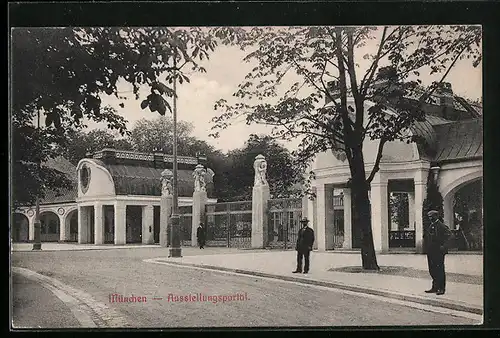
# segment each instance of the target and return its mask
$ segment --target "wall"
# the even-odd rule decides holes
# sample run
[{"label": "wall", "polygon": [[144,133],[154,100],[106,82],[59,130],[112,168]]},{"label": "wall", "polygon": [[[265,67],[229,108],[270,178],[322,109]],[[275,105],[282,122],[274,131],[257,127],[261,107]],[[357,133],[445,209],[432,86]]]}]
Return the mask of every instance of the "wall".
[{"label": "wall", "polygon": [[[97,197],[110,196],[114,196],[115,194],[114,182],[109,172],[103,167],[97,164],[91,159],[84,159],[79,162],[77,167],[78,179],[78,199],[84,199]],[[89,185],[87,191],[83,193],[81,184],[80,179],[80,173],[81,169],[84,164],[89,167],[91,172],[90,177]]]},{"label": "wall", "polygon": [[[385,144],[383,154],[382,161],[411,161],[419,159],[416,144],[408,144],[405,142],[397,141],[393,141]],[[343,161],[340,160],[335,157],[329,149],[328,151],[318,154],[316,157],[313,169],[326,168],[345,165],[348,165],[347,160]],[[365,164],[374,163],[377,155],[379,140],[371,140],[366,136],[363,146],[363,151]],[[367,114],[368,109],[374,104],[368,101],[365,104],[365,125],[368,117]],[[348,98],[348,104],[353,105],[352,98]]]}]

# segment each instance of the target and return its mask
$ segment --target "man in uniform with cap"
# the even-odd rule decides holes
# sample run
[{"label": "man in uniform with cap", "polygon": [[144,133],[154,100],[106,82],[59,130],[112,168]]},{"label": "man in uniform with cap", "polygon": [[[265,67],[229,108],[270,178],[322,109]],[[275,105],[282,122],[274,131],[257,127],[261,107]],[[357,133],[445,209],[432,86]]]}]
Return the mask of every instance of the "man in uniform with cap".
[{"label": "man in uniform with cap", "polygon": [[427,214],[431,222],[424,234],[424,239],[426,248],[429,272],[432,278],[432,285],[431,289],[424,291],[427,293],[436,293],[437,295],[441,295],[445,293],[446,280],[445,277],[445,267],[444,265],[445,255],[448,251],[449,241],[451,237],[451,231],[439,218],[439,213],[435,210],[431,210]]},{"label": "man in uniform with cap", "polygon": [[[310,260],[310,253],[312,249],[314,241],[314,231],[308,225],[309,221],[307,218],[303,218],[300,222],[302,226],[298,233],[296,246],[297,254],[297,269],[292,273],[299,273],[303,272],[305,274],[309,272]],[[304,270],[302,270],[302,262],[303,258],[305,259]]]}]

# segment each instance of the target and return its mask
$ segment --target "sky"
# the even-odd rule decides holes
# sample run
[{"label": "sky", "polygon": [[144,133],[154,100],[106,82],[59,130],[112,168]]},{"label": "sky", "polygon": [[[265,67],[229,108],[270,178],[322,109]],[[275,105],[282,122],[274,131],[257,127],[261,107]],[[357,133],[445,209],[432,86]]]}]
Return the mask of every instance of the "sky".
[{"label": "sky", "polygon": [[[215,102],[222,98],[231,99],[233,93],[244,79],[245,75],[255,66],[251,63],[247,63],[242,60],[247,53],[235,47],[220,46],[211,55],[209,60],[201,63],[207,73],[190,73],[190,83],[184,83],[178,86],[177,119],[192,123],[194,127],[193,136],[206,141],[218,149],[225,151],[242,147],[250,134],[266,134],[270,132],[270,127],[261,125],[248,125],[243,121],[234,121],[228,129],[220,131],[220,136],[217,140],[209,136],[211,125],[210,120],[219,113],[213,110]],[[102,96],[102,103],[113,107],[128,121],[127,128],[132,128],[135,121],[143,118],[150,119],[158,118],[160,114],[150,112],[149,109],[141,110],[140,103],[148,94],[150,89],[141,90],[139,100],[135,100],[132,90],[132,86],[125,82],[121,82],[118,87],[118,91],[121,96],[128,97],[125,101],[117,99],[113,96]],[[470,60],[458,61],[449,74],[446,81],[451,83],[454,93],[474,100],[482,97],[482,72],[481,67],[473,68]],[[367,52],[376,53],[377,41],[373,40],[355,54],[356,61],[359,65],[359,74],[368,68],[369,62],[361,57]],[[421,78],[424,84],[429,84],[437,78],[422,75]],[[296,147],[298,141],[282,144],[291,150]],[[89,122],[88,129],[100,128],[103,126]],[[292,84],[295,78],[291,76],[283,81]],[[124,109],[119,106],[120,102],[125,104]]]}]

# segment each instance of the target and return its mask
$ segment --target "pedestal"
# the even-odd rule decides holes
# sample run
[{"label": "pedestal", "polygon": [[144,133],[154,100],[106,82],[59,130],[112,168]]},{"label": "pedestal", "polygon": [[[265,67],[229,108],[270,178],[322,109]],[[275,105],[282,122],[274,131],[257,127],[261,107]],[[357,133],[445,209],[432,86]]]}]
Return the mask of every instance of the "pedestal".
[{"label": "pedestal", "polygon": [[267,203],[269,199],[270,194],[268,185],[262,185],[253,187],[252,204],[252,223],[251,244],[252,248],[264,248],[268,243],[268,226],[267,207]]},{"label": "pedestal", "polygon": [[171,224],[171,220],[170,220],[172,213],[173,197],[170,195],[166,196],[162,196],[160,204],[160,244],[163,248],[168,246],[168,228]]},{"label": "pedestal", "polygon": [[206,191],[196,191],[193,193],[192,216],[192,227],[191,246],[196,248],[197,244],[197,229],[200,223],[204,223],[205,207],[207,200],[207,195]]},{"label": "pedestal", "polygon": [[34,221],[34,242],[32,248],[32,250],[41,250],[41,223],[39,219]]}]

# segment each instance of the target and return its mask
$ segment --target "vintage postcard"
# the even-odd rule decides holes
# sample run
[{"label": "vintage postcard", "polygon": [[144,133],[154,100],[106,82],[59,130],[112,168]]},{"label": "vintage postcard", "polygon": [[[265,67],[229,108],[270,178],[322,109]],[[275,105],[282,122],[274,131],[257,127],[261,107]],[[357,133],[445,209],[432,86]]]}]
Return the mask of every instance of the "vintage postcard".
[{"label": "vintage postcard", "polygon": [[475,325],[483,323],[483,212],[482,27],[477,25],[380,26],[276,26],[11,28],[11,223],[11,329],[111,328],[324,327]]}]

